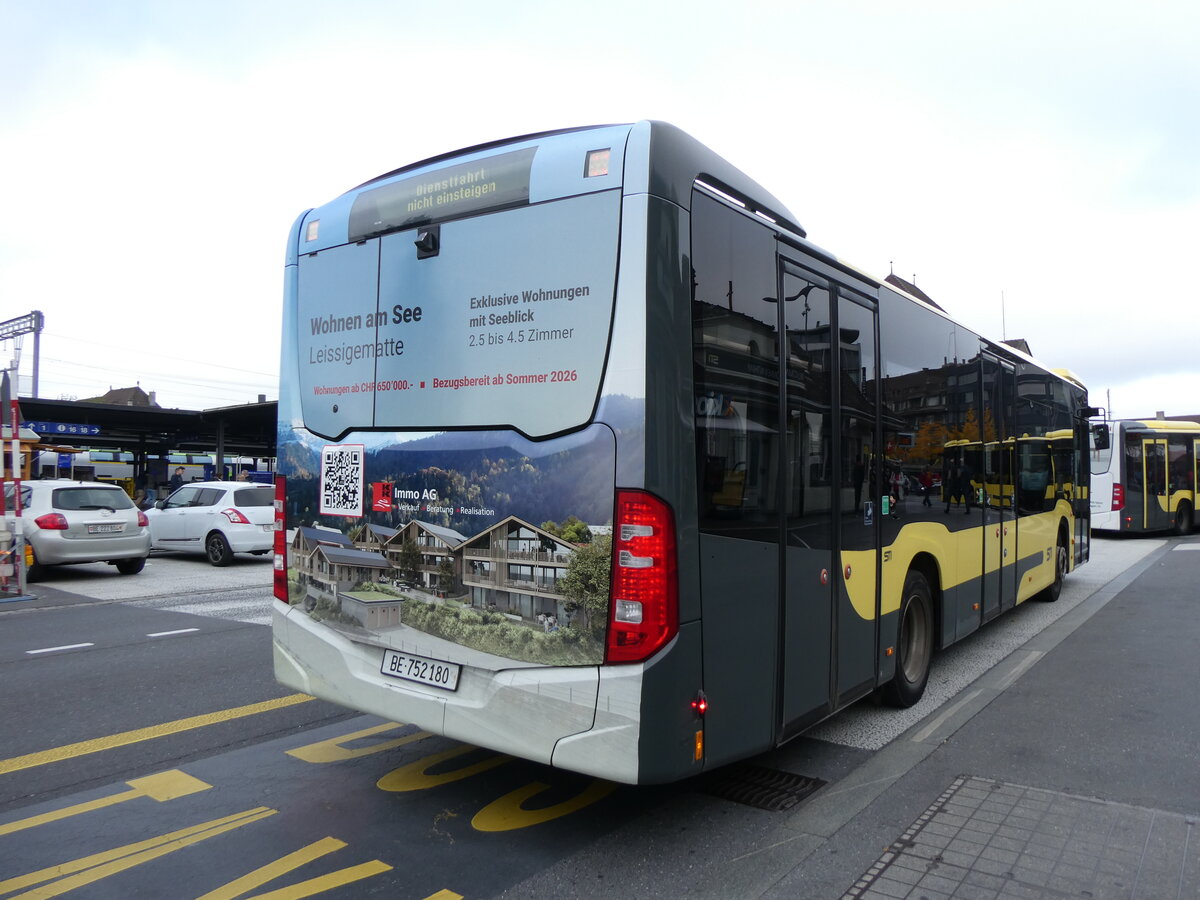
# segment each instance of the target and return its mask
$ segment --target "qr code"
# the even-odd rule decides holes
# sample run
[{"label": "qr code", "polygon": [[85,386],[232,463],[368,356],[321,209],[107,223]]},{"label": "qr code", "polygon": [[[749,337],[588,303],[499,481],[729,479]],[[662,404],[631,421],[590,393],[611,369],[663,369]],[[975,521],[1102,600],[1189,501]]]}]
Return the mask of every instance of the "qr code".
[{"label": "qr code", "polygon": [[325,446],[322,451],[320,483],[320,514],[325,515],[338,515],[359,517],[363,516],[364,474],[364,446],[355,444]]}]

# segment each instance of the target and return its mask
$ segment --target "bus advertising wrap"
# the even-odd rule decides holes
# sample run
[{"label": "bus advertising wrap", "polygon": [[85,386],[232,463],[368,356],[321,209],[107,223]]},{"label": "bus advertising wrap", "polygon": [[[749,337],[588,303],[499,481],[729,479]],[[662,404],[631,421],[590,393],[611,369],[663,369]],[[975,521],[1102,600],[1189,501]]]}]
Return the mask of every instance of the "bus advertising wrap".
[{"label": "bus advertising wrap", "polygon": [[439,256],[418,259],[412,232],[393,234],[359,244],[341,245],[301,258],[296,331],[303,420],[311,430],[334,440],[354,429],[402,424],[411,428],[512,427],[532,437],[561,433],[586,423],[596,402],[606,353],[614,297],[619,196],[611,191],[441,225]]},{"label": "bus advertising wrap", "polygon": [[[495,668],[515,661],[548,665],[594,665],[603,661],[611,558],[611,528],[617,428],[595,424],[579,433],[548,441],[530,442],[510,432],[448,432],[382,442],[379,435],[358,434],[345,443],[329,444],[297,430],[280,431],[281,463],[289,469],[286,518],[296,524],[289,546],[289,600],[313,618],[353,638],[428,657]],[[640,429],[642,404],[628,400],[625,419],[630,429]]]}]

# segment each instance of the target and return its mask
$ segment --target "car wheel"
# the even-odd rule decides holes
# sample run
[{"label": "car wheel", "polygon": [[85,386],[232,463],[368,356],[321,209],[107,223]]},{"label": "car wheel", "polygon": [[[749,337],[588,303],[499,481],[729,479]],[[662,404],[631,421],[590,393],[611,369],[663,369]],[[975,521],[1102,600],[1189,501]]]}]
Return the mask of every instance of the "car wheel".
[{"label": "car wheel", "polygon": [[914,568],[905,578],[898,623],[896,668],[892,681],[885,685],[882,692],[883,699],[890,705],[902,708],[912,707],[921,699],[927,683],[935,638],[932,593],[925,575]]},{"label": "car wheel", "polygon": [[26,583],[32,583],[40,581],[45,575],[47,570],[46,566],[39,564],[34,560],[27,566],[26,573]]},{"label": "car wheel", "polygon": [[139,558],[124,559],[114,562],[119,573],[123,575],[134,575],[140,573],[144,568],[146,561],[145,557]]},{"label": "car wheel", "polygon": [[206,539],[205,546],[207,558],[213,566],[226,566],[230,564],[233,558],[233,553],[225,537],[219,532],[211,532]]}]

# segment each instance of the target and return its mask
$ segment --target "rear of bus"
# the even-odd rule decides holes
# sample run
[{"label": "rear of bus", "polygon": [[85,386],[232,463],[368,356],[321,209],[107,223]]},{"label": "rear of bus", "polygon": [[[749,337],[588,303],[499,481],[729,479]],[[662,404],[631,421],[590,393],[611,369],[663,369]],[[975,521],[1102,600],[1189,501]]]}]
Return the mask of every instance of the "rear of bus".
[{"label": "rear of bus", "polygon": [[631,125],[561,132],[475,148],[392,172],[299,217],[290,236],[286,269],[278,459],[274,651],[276,676],[286,685],[330,701],[524,758],[630,783],[683,776],[684,771],[650,773],[643,760],[646,728],[690,736],[691,709],[643,723],[643,682],[651,661],[662,665],[678,629],[671,509],[642,490],[645,425],[645,227],[631,211],[645,206],[644,191],[622,184],[625,171],[645,164],[625,159]]},{"label": "rear of bus", "polygon": [[1093,441],[1089,456],[1091,481],[1089,491],[1091,526],[1093,530],[1110,531],[1119,531],[1125,504],[1125,486],[1121,477],[1122,443],[1123,430],[1120,422],[1110,422],[1105,433],[1106,440]]}]

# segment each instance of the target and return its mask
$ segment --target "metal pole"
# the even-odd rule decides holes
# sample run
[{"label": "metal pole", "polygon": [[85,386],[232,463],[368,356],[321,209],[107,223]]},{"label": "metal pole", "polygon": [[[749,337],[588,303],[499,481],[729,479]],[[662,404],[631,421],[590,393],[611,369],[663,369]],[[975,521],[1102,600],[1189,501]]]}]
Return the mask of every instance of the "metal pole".
[{"label": "metal pole", "polygon": [[[32,376],[32,398],[37,399],[39,396],[39,373],[40,351],[40,337],[41,329],[39,324],[38,329],[34,331],[33,373]],[[38,314],[40,319],[40,312]]]},{"label": "metal pole", "polygon": [[21,499],[20,440],[19,405],[15,396],[10,401],[10,415],[12,434],[12,455],[14,520],[13,539],[13,557],[18,579],[18,593],[25,594],[26,572],[24,562],[23,529]]}]

